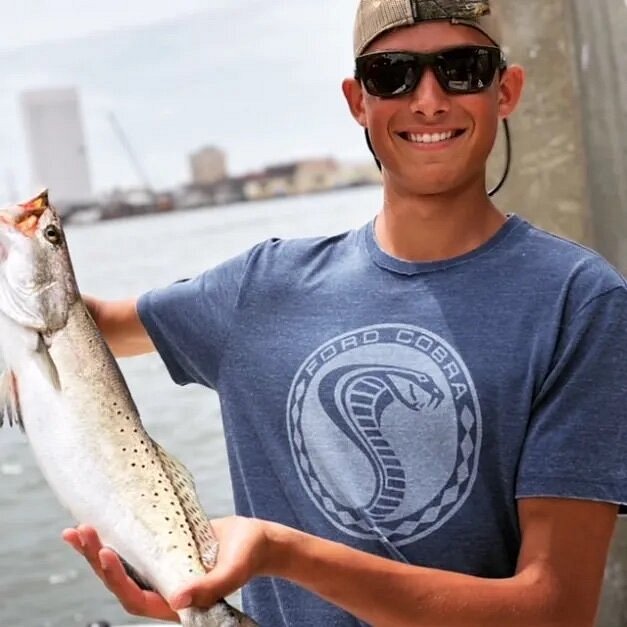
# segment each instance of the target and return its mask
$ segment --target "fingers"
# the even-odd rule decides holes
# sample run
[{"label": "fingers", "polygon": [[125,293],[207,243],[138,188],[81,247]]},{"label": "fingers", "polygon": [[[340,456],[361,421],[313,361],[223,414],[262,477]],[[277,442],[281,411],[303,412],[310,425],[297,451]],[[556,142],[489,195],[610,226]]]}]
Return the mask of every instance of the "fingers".
[{"label": "fingers", "polygon": [[105,584],[113,594],[117,596],[127,612],[134,615],[147,616],[161,620],[176,620],[177,616],[159,594],[141,589],[127,574],[117,554],[109,549],[103,548],[99,553],[99,559]]},{"label": "fingers", "polygon": [[239,578],[230,568],[222,568],[218,565],[211,572],[176,592],[169,600],[170,606],[175,610],[181,610],[189,607],[210,608],[218,601],[233,593],[247,582],[245,578]]},{"label": "fingers", "polygon": [[62,538],[74,548],[78,552],[86,558],[92,568],[101,579],[103,575],[98,556],[99,551],[103,548],[96,531],[90,527],[81,525],[74,529],[67,529],[63,531]]},{"label": "fingers", "polygon": [[83,547],[82,546],[82,542],[79,534],[77,530],[73,528],[69,529],[65,529],[62,533],[62,537],[65,542],[69,544],[78,552],[82,554]]},{"label": "fingers", "polygon": [[121,561],[115,552],[103,546],[96,531],[90,527],[81,525],[75,529],[65,529],[62,534],[63,539],[82,555],[89,563],[91,567],[105,585],[118,599],[126,611],[134,615],[143,616],[160,620],[177,620],[177,616],[159,594],[142,590],[127,574]]}]

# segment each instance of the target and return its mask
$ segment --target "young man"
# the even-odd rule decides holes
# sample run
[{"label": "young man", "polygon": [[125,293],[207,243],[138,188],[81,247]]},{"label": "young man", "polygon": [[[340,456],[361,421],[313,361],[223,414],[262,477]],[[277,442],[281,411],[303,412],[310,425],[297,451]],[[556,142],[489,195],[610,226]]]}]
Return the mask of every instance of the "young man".
[{"label": "young man", "polygon": [[493,146],[499,120],[513,114],[522,89],[522,69],[504,64],[485,1],[361,0],[355,34],[356,78],[344,81],[343,90],[354,118],[366,129],[383,171],[384,204],[375,221],[356,231],[326,239],[266,242],[201,276],[124,303],[89,301],[95,317],[117,355],[139,354],[157,347],[177,384],[201,383],[220,393],[238,517],[214,522],[221,546],[217,568],[196,584],[168,601],[138,588],[126,575],[116,555],[101,546],[95,530],[83,527],[64,533],[131,613],[174,620],[170,607],[205,606],[245,584],[244,608],[265,627],[291,626],[591,627],[594,622],[607,552],[619,505],[627,501],[625,398],[626,383],[627,291],[623,278],[595,253],[536,229],[517,216],[504,216],[486,194],[486,161]]}]

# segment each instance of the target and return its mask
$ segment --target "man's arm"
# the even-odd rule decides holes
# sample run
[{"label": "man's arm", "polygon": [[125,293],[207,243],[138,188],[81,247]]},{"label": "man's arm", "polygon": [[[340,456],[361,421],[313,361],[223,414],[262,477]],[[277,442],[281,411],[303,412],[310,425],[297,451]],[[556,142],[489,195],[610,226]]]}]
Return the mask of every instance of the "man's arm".
[{"label": "man's arm", "polygon": [[139,317],[137,310],[137,298],[120,301],[107,301],[99,300],[90,296],[82,295],[83,300],[113,353],[117,357],[126,357],[139,355],[155,351],[155,348]]},{"label": "man's arm", "polygon": [[[270,522],[234,517],[213,522],[220,544],[219,560],[215,569],[170,599],[172,606],[180,609],[188,606],[209,607],[256,576],[265,575],[285,578],[313,592],[376,627],[592,627],[596,615],[607,552],[616,521],[617,507],[609,504],[559,499],[526,499],[519,502],[522,543],[516,576],[508,579],[493,580],[404,564],[369,554]],[[164,619],[175,619],[167,604],[154,593],[141,591],[126,575],[119,560],[112,551],[103,548],[93,529],[82,527],[77,530],[66,530],[64,538],[88,559],[95,571],[130,613]]]},{"label": "man's arm", "polygon": [[[516,575],[511,579],[492,580],[432,569],[412,566],[373,556],[289,529],[276,527],[269,531],[273,536],[265,574],[287,578],[377,627],[592,627],[596,615],[607,554],[617,515],[617,506],[583,501],[548,499],[528,499],[519,502],[521,530],[523,539]],[[192,594],[193,605],[202,600],[202,594]]]}]

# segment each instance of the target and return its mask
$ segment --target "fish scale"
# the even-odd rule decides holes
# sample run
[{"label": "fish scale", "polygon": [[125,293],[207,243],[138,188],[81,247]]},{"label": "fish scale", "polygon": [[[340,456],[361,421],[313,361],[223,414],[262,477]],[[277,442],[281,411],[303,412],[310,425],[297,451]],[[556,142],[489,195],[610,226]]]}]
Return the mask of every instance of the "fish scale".
[{"label": "fish scale", "polygon": [[[41,470],[56,495],[78,522],[96,527],[103,543],[116,551],[140,580],[167,597],[214,566],[219,547],[208,519],[200,506],[191,474],[147,434],[118,365],[79,296],[59,218],[49,204],[46,194],[0,215],[0,246],[10,260],[0,265],[0,346],[7,369],[0,386],[3,396],[0,423],[19,424],[25,431]],[[183,627],[255,627],[255,622],[222,600],[209,610],[189,608],[178,613]]]}]

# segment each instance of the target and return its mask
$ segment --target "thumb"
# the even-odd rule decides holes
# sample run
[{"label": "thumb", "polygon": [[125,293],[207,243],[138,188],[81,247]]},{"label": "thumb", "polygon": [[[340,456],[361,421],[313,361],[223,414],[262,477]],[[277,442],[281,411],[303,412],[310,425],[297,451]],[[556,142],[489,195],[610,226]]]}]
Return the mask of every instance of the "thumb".
[{"label": "thumb", "polygon": [[201,608],[210,608],[218,601],[229,595],[240,587],[233,579],[233,573],[216,566],[213,570],[205,575],[181,588],[170,597],[169,602],[172,609],[176,611],[190,607]]}]

